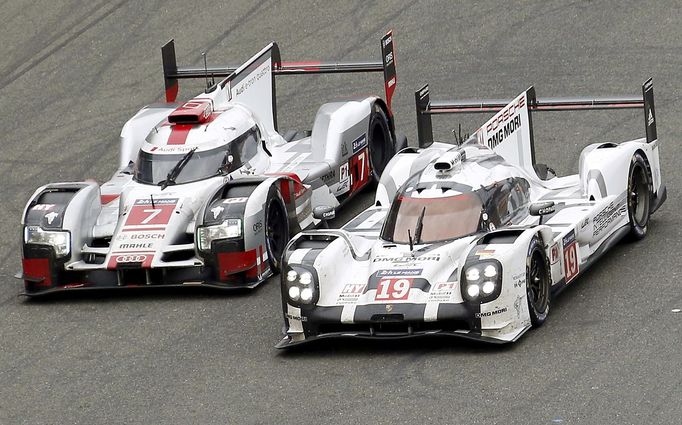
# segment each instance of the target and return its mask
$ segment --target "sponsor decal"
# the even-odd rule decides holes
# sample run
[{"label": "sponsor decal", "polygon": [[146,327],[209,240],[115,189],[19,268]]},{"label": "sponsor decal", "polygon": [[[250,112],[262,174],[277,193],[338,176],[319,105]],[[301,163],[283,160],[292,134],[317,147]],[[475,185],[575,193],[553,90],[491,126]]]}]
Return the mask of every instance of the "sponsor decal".
[{"label": "sponsor decal", "polygon": [[417,276],[421,275],[423,269],[393,269],[391,270],[380,270],[376,272],[377,277],[385,277],[406,276]]},{"label": "sponsor decal", "polygon": [[49,211],[57,205],[54,204],[36,204],[32,209],[32,210],[37,211]]},{"label": "sponsor decal", "polygon": [[435,261],[437,262],[441,260],[440,254],[434,254],[430,255],[426,255],[417,257],[408,256],[404,257],[375,257],[372,262],[381,262],[404,263],[409,263],[426,262]]},{"label": "sponsor decal", "polygon": [[594,217],[593,237],[597,237],[604,230],[614,221],[619,217],[626,214],[626,210],[625,199],[615,202],[617,203],[612,202],[601,211]]},{"label": "sponsor decal", "polygon": [[235,198],[231,198],[225,199],[221,202],[224,204],[243,203],[247,202],[248,198],[249,197],[237,197]]},{"label": "sponsor decal", "polygon": [[260,221],[253,224],[253,230],[255,233],[259,233],[263,228],[263,225],[261,221]]},{"label": "sponsor decal", "polygon": [[490,135],[486,141],[486,145],[492,149],[493,149],[522,127],[521,116],[517,113],[526,106],[526,101],[525,96],[520,96],[515,103],[513,103],[494,117],[486,126],[486,133]]},{"label": "sponsor decal", "polygon": [[48,224],[50,224],[51,225],[55,219],[56,218],[59,216],[59,213],[52,211],[45,215],[45,217],[47,220]]},{"label": "sponsor decal", "polygon": [[348,156],[348,151],[345,143],[343,143],[342,146],[342,156],[344,157]]},{"label": "sponsor decal", "polygon": [[481,257],[488,257],[494,255],[495,251],[494,249],[479,249],[475,254]]},{"label": "sponsor decal", "polygon": [[516,312],[517,318],[520,318],[521,316],[521,310],[522,302],[524,301],[524,297],[522,296],[520,296],[516,298],[516,299],[513,306]]},{"label": "sponsor decal", "polygon": [[432,286],[428,296],[427,302],[435,303],[446,302],[451,302],[455,294],[455,289],[457,288],[458,282],[438,282]]},{"label": "sponsor decal", "polygon": [[550,251],[550,264],[553,265],[557,263],[559,259],[559,248],[557,243],[554,243],[551,248]]},{"label": "sponsor decal", "polygon": [[503,313],[507,312],[507,307],[504,307],[499,309],[487,312],[485,312],[475,313],[475,318],[489,317]]},{"label": "sponsor decal", "polygon": [[122,250],[127,249],[152,249],[154,244],[152,243],[122,243],[117,246],[117,248]]},{"label": "sponsor decal", "polygon": [[526,278],[526,274],[527,273],[523,272],[511,276],[513,283],[513,287],[516,288],[521,288],[525,284]]},{"label": "sponsor decal", "polygon": [[375,298],[376,301],[386,301],[405,300],[409,297],[409,292],[413,282],[413,278],[402,278],[398,279],[390,278],[382,278],[378,283]]},{"label": "sponsor decal", "polygon": [[172,213],[175,209],[178,199],[161,198],[163,199],[155,199],[153,205],[151,199],[139,199],[135,200],[134,204],[131,208],[125,223],[126,226],[152,225],[168,225]]},{"label": "sponsor decal", "polygon": [[363,135],[352,141],[352,149],[354,155],[367,146],[367,141],[366,134],[363,134]]},{"label": "sponsor decal", "polygon": [[364,292],[366,288],[366,284],[362,283],[363,284],[346,284],[343,288],[337,300],[337,304],[355,304],[359,298]]},{"label": "sponsor decal", "polygon": [[224,210],[224,207],[223,207],[219,205],[209,210],[212,212],[214,221],[217,217],[221,215],[221,214]]},{"label": "sponsor decal", "polygon": [[145,261],[147,257],[146,255],[136,254],[127,254],[125,255],[121,255],[115,256],[115,262],[118,263],[132,263],[143,262]]},{"label": "sponsor decal", "polygon": [[564,272],[566,284],[568,283],[578,275],[579,270],[579,266],[577,250],[577,244],[574,230],[571,230],[568,234],[564,236],[562,240],[563,250]]},{"label": "sponsor decal", "polygon": [[388,313],[392,312],[393,308],[393,305],[389,304],[388,303],[385,307],[385,308]]},{"label": "sponsor decal", "polygon": [[647,125],[651,126],[654,122],[654,119],[653,112],[651,108],[649,108],[648,113]]},{"label": "sponsor decal", "polygon": [[194,148],[190,146],[185,146],[181,144],[177,144],[175,145],[171,144],[170,146],[154,146],[148,151],[155,153],[167,153],[174,154],[187,153]]},{"label": "sponsor decal", "polygon": [[143,268],[147,268],[151,267],[151,264],[154,257],[153,253],[124,253],[122,254],[112,254],[107,265],[107,269],[116,269],[120,265],[138,265]]},{"label": "sponsor decal", "polygon": [[338,194],[343,194],[349,191],[351,186],[350,176],[349,171],[349,163],[345,163],[340,166],[339,173],[339,182],[337,188]]},{"label": "sponsor decal", "polygon": [[300,321],[303,322],[307,322],[307,320],[308,320],[306,316],[298,316],[288,313],[285,314],[285,315],[287,319]]},{"label": "sponsor decal", "polygon": [[251,76],[246,80],[242,84],[236,88],[235,92],[236,96],[240,95],[245,91],[249,89],[251,85],[252,85],[270,72],[270,66],[262,66],[261,70],[257,71],[256,75]]},{"label": "sponsor decal", "polygon": [[163,239],[165,233],[153,232],[122,232],[115,237],[116,241],[133,241],[152,240]]}]

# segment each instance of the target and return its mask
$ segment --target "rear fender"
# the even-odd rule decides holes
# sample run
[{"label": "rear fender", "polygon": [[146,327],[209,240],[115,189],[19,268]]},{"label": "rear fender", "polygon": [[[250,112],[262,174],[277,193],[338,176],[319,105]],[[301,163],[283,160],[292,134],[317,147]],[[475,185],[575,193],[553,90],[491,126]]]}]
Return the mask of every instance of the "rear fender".
[{"label": "rear fender", "polygon": [[618,144],[612,143],[602,143],[589,145],[582,152],[580,158],[580,178],[583,195],[589,199],[596,200],[611,196],[619,195],[625,192],[627,188],[629,170],[631,159],[636,152],[640,151],[649,165],[655,194],[661,186],[660,171],[658,164],[658,148],[646,143],[644,138],[636,141],[632,141]]},{"label": "rear fender", "polygon": [[335,102],[323,104],[318,111],[313,125],[311,137],[312,147],[312,161],[325,161],[331,164],[341,164],[347,162],[350,157],[367,145],[367,131],[369,127],[369,121],[373,105],[377,98],[371,97],[357,101]]}]

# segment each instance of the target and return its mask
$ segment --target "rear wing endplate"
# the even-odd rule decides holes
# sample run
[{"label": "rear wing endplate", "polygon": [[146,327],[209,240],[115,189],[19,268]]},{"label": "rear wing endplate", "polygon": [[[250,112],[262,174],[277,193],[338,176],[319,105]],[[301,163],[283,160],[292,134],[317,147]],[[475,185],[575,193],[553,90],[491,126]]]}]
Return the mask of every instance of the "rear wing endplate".
[{"label": "rear wing endplate", "polygon": [[[387,106],[390,112],[392,99],[397,81],[394,52],[393,35],[391,30],[381,39],[382,61],[346,62],[321,62],[317,61],[297,62],[282,62],[277,44],[272,42],[272,76],[286,75],[357,73],[383,72]],[[166,102],[174,102],[178,94],[178,79],[219,78],[229,77],[240,68],[236,66],[212,67],[201,68],[189,67],[178,67],[176,59],[174,40],[172,39],[161,48],[166,98]]]},{"label": "rear wing endplate", "polygon": [[[530,112],[549,111],[611,110],[616,109],[644,109],[645,117],[646,140],[649,144],[657,141],[653,86],[651,77],[642,85],[642,97],[586,97],[564,98],[536,98],[535,91],[532,86],[526,91],[528,115],[530,120]],[[430,116],[440,114],[485,113],[497,113],[510,103],[510,100],[475,100],[453,101],[431,101],[428,84],[415,93],[415,98],[419,146],[423,148],[429,146],[433,143],[432,120]],[[532,125],[529,121],[531,146],[532,151]]]}]

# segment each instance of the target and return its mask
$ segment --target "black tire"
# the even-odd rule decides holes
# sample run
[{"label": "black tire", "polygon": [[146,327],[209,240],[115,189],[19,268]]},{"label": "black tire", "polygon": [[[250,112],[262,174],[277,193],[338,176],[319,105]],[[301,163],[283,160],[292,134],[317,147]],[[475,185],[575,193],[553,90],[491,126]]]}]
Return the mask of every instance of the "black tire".
[{"label": "black tire", "polygon": [[368,134],[368,138],[369,154],[373,180],[377,184],[386,166],[395,153],[395,142],[390,128],[388,119],[382,108],[375,104],[373,108],[369,123]]},{"label": "black tire", "polygon": [[549,313],[551,299],[550,294],[551,278],[545,251],[539,237],[535,236],[531,241],[529,246],[526,266],[527,274],[527,282],[526,286],[528,305],[531,322],[534,327],[540,327],[545,321]]},{"label": "black tire", "polygon": [[265,242],[271,269],[275,273],[279,272],[281,268],[281,260],[284,249],[289,240],[289,234],[288,221],[285,206],[280,196],[276,193],[269,197],[265,210]]},{"label": "black tire", "polygon": [[630,223],[630,231],[629,236],[631,240],[641,240],[646,236],[649,219],[651,211],[652,189],[651,177],[645,160],[641,154],[638,152],[633,155],[629,168],[627,194],[627,203],[628,215]]}]

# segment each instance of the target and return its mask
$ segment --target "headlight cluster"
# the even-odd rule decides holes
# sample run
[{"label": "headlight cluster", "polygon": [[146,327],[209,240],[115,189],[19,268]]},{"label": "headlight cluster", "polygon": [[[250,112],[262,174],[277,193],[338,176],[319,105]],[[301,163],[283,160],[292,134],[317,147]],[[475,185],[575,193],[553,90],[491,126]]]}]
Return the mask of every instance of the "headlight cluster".
[{"label": "headlight cluster", "polygon": [[242,224],[241,219],[226,219],[223,223],[210,226],[199,227],[197,230],[197,238],[199,250],[207,252],[210,251],[212,241],[216,240],[242,237]]},{"label": "headlight cluster", "polygon": [[473,264],[469,264],[465,266],[462,279],[462,296],[467,301],[482,303],[490,301],[498,297],[501,291],[502,275],[502,268],[500,263],[496,260],[486,260]]},{"label": "headlight cluster", "polygon": [[67,231],[50,231],[44,230],[39,226],[26,226],[24,230],[24,243],[29,244],[35,244],[52,246],[54,248],[56,257],[64,257],[70,253],[71,247],[70,233]]},{"label": "headlight cluster", "polygon": [[313,271],[308,270],[302,267],[294,266],[289,266],[282,275],[284,289],[289,300],[296,304],[303,304],[308,305],[313,303],[316,297],[316,278]]}]

